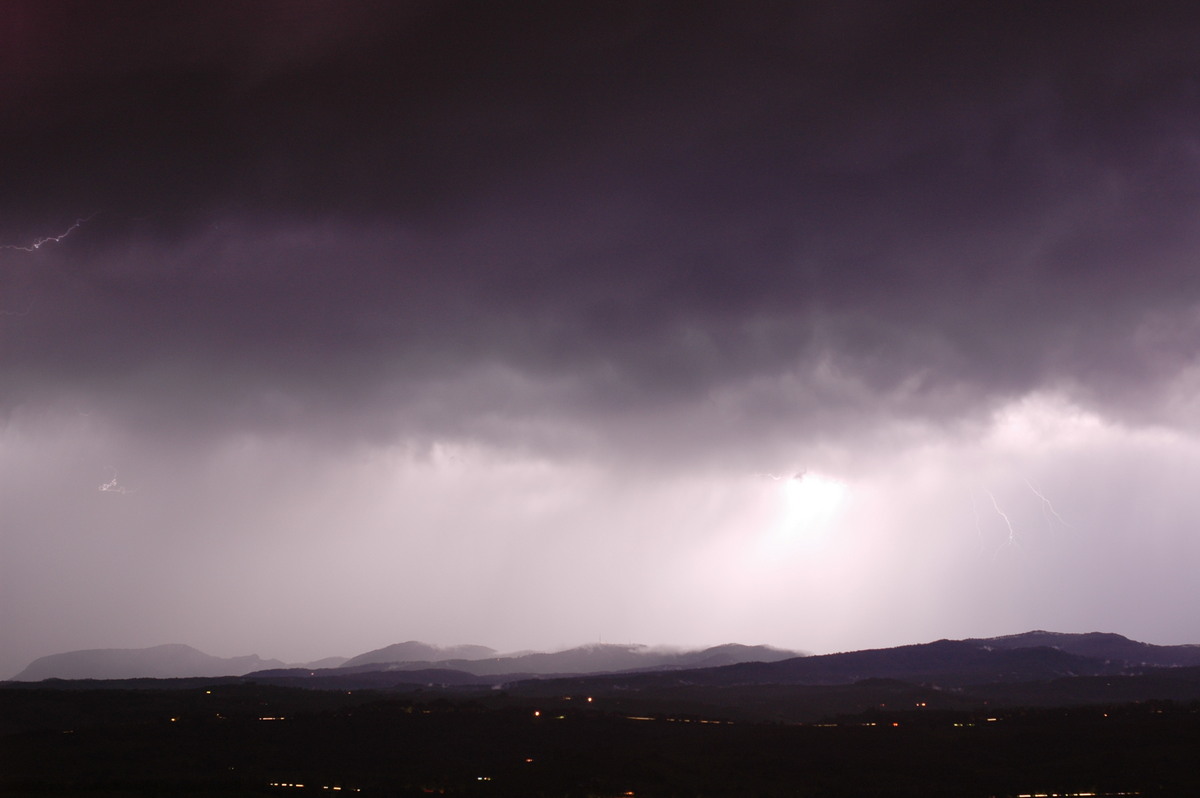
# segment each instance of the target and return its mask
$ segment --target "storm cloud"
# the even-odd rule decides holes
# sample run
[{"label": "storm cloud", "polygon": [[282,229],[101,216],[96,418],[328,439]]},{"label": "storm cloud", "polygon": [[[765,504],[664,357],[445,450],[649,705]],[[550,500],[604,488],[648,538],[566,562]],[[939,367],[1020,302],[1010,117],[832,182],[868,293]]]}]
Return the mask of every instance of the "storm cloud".
[{"label": "storm cloud", "polygon": [[0,62],[0,622],[5,671],[65,649],[187,642],[214,653],[317,659],[413,638],[514,649],[604,638],[653,643],[765,642],[816,651],[1043,628],[1114,631],[1154,642],[1197,642],[1187,610],[1194,543],[1200,272],[1196,267],[1200,16],[1176,4],[1020,3],[983,7],[943,2],[821,4],[279,3],[14,2],[4,6]]}]

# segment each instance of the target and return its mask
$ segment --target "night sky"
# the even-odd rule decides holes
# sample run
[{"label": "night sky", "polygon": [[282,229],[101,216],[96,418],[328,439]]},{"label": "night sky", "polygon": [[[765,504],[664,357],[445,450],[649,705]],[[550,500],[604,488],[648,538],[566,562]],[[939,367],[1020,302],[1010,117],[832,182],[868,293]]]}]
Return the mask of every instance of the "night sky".
[{"label": "night sky", "polygon": [[407,639],[546,650],[596,641],[668,644],[767,643],[816,653],[1031,630],[1112,631],[1152,643],[1200,643],[1200,535],[1200,13],[1185,3],[1023,2],[121,2],[0,1],[0,678],[56,651],[183,642],[219,656],[256,653],[291,661],[357,653]]}]

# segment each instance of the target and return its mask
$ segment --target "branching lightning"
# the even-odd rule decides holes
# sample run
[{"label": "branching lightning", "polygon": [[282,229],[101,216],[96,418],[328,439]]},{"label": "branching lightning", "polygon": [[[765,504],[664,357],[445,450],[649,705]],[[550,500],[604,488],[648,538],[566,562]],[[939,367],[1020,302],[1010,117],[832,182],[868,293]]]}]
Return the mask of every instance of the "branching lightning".
[{"label": "branching lightning", "polygon": [[97,215],[94,213],[87,217],[77,219],[74,223],[63,232],[57,235],[48,236],[37,239],[30,244],[25,246],[19,245],[0,245],[0,250],[13,250],[33,253],[47,244],[60,242],[67,237],[82,225],[86,223]]},{"label": "branching lightning", "polygon": [[1064,526],[1068,528],[1072,528],[1070,524],[1056,511],[1051,501],[1038,490],[1027,478],[1025,482],[1030,489],[1041,502],[1043,513],[1046,517],[1048,522],[1056,520]]},{"label": "branching lightning", "polygon": [[[974,517],[976,533],[982,547],[985,537],[980,508],[977,498],[977,492],[986,495],[994,512],[1003,524],[1002,529],[1007,535],[993,553],[993,558],[1006,548],[1021,548],[1021,543],[1015,530],[1019,523],[1014,523],[1013,517],[1001,507],[999,501],[993,492],[980,486],[970,492],[972,509]],[[1057,523],[1069,529],[1074,528],[1057,511],[1048,497],[1039,491],[1029,479],[1024,479],[1025,484],[1038,500],[1046,523],[1051,525]]]}]

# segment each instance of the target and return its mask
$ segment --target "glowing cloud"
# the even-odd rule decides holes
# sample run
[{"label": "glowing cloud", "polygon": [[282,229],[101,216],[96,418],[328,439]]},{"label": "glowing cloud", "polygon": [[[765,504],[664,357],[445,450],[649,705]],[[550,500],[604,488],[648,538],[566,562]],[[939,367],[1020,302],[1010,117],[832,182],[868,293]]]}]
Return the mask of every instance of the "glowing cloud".
[{"label": "glowing cloud", "polygon": [[780,481],[776,491],[774,516],[761,541],[761,553],[771,556],[783,554],[797,546],[806,546],[818,544],[829,532],[850,494],[849,486],[840,480],[814,473],[804,474]]}]

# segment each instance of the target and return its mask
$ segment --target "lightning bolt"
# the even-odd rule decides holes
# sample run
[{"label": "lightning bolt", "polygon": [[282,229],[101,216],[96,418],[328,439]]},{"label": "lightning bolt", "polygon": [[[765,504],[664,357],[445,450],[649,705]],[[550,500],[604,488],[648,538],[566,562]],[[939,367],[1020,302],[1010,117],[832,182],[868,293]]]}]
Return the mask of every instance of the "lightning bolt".
[{"label": "lightning bolt", "polygon": [[114,493],[125,495],[136,491],[136,488],[129,488],[120,484],[115,474],[110,481],[103,483],[99,486],[99,491],[103,492]]},{"label": "lightning bolt", "polygon": [[82,225],[89,221],[97,215],[94,213],[87,217],[78,219],[69,227],[63,232],[57,235],[48,236],[37,239],[27,246],[15,245],[0,245],[0,250],[13,250],[33,253],[47,244],[60,242],[67,237]]},{"label": "lightning bolt", "polygon": [[1028,479],[1024,481],[1037,498],[1041,499],[1043,512],[1049,522],[1052,518],[1068,528],[1072,528],[1070,524],[1063,519],[1060,514],[1056,511],[1051,501],[1039,491]]},{"label": "lightning bolt", "polygon": [[1008,538],[1007,543],[1001,546],[1000,548],[1017,546],[1014,528],[1008,515],[1000,508],[994,495],[989,491],[985,490],[991,501],[994,509],[1004,522],[1008,532]]}]

